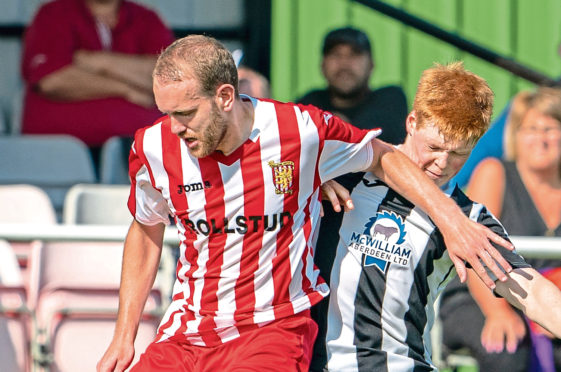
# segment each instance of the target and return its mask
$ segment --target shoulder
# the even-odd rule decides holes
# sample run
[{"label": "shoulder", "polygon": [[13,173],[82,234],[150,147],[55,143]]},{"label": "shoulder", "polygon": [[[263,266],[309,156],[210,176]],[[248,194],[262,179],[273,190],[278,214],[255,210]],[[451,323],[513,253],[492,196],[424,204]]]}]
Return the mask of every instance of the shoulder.
[{"label": "shoulder", "polygon": [[496,158],[486,158],[477,165],[470,179],[467,189],[467,193],[473,200],[486,205],[493,214],[500,216],[504,194],[505,186],[505,169],[502,162]]},{"label": "shoulder", "polygon": [[123,7],[129,12],[136,16],[148,16],[156,18],[160,18],[155,11],[141,4],[132,1],[124,0],[121,5]]},{"label": "shoulder", "polygon": [[328,95],[327,90],[323,89],[321,90],[317,89],[319,90],[313,90],[296,100],[296,102],[304,104],[307,104],[320,105],[328,103]]},{"label": "shoulder", "polygon": [[398,99],[405,99],[405,93],[403,89],[399,86],[395,85],[389,85],[387,86],[381,87],[376,89],[372,91],[372,96],[375,97],[384,97]]},{"label": "shoulder", "polygon": [[505,174],[505,168],[501,160],[493,157],[489,157],[482,160],[476,167],[474,171],[470,180],[470,184],[473,182],[478,182],[492,185],[495,181],[504,182]]},{"label": "shoulder", "polygon": [[71,11],[73,12],[76,7],[70,2],[66,0],[54,0],[45,3],[39,7],[36,13],[35,18],[44,17],[51,17],[66,13]]}]

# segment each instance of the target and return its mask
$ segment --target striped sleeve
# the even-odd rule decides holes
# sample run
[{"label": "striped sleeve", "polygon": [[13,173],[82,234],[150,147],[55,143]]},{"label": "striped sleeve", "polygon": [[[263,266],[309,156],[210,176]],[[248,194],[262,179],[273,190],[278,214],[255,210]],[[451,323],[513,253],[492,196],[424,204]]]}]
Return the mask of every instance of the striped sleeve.
[{"label": "striped sleeve", "polygon": [[129,210],[135,219],[139,222],[146,225],[155,225],[159,223],[170,224],[170,218],[171,212],[167,203],[160,191],[156,189],[153,175],[145,155],[143,146],[146,133],[146,129],[140,129],[135,135],[135,139],[129,157],[129,174],[131,181],[131,188],[128,201],[128,206]]},{"label": "striped sleeve", "polygon": [[301,109],[308,112],[313,122],[316,124],[320,138],[322,142],[319,163],[319,174],[322,183],[328,180],[347,173],[363,171],[371,165],[374,157],[372,147],[370,143],[372,139],[380,135],[382,129],[378,128],[370,130],[359,129],[328,112],[320,110],[313,106],[301,106]]}]

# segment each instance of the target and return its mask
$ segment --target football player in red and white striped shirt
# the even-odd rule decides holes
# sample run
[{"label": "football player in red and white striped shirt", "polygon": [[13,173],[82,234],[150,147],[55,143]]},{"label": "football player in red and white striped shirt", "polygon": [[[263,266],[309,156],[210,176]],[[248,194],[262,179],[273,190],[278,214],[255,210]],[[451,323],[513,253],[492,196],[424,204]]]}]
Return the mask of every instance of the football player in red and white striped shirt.
[{"label": "football player in red and white striped shirt", "polygon": [[465,259],[492,285],[479,258],[501,278],[507,279],[493,258],[506,270],[511,268],[488,240],[510,248],[509,243],[464,216],[454,202],[449,199],[403,154],[375,138],[380,130],[359,130],[327,112],[312,107],[240,96],[237,91],[237,71],[231,55],[223,45],[209,37],[194,35],[178,40],[166,49],[159,58],[153,74],[156,103],[165,116],[153,125],[137,132],[130,157],[131,192],[128,205],[134,219],[125,242],[119,313],[113,340],[98,366],[98,371],[123,371],[131,363],[134,353],[133,343],[143,307],[157,272],[165,226],[173,219],[178,228],[181,242],[172,302],[161,322],[157,336],[133,370],[204,371],[300,371],[307,370],[317,327],[309,316],[309,308],[328,294],[328,288],[313,264],[314,241],[319,228],[321,183],[345,173],[368,170],[425,210],[441,229],[460,276],[465,276]]}]

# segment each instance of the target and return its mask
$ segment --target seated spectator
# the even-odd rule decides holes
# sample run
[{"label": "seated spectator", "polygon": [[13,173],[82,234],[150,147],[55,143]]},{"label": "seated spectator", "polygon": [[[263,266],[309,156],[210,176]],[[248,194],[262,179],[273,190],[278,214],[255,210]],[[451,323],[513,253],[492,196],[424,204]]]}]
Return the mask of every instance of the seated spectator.
[{"label": "seated spectator", "polygon": [[132,136],[137,129],[161,116],[153,100],[151,73],[159,52],[173,41],[173,34],[153,11],[128,0],[54,0],[41,6],[25,33],[23,52],[22,71],[26,84],[22,124],[22,132],[26,134],[70,134],[84,141],[93,151],[95,161],[100,146],[111,136]]},{"label": "seated spectator", "polygon": [[[505,150],[506,160],[488,158],[480,163],[473,173],[467,191],[471,198],[486,205],[493,214],[498,217],[511,235],[534,236],[561,236],[561,91],[553,88],[540,88],[532,92],[521,92],[514,99],[506,127]],[[469,288],[477,304],[471,298],[466,287],[457,284],[448,289],[442,300],[441,312],[443,320],[445,345],[453,349],[467,346],[476,358],[482,371],[525,371],[536,366],[536,362],[543,363],[543,359],[533,359],[532,352],[542,352],[535,347],[537,339],[543,344],[543,334],[530,334],[522,315],[501,299],[494,297],[477,278],[468,277]],[[561,268],[561,260],[527,258],[528,262],[547,277],[555,277]],[[550,350],[553,342],[553,351],[545,362],[552,366],[554,357],[557,370],[561,372],[561,339],[546,340],[550,343],[546,348]],[[470,327],[458,327],[460,321]]]},{"label": "seated spectator", "polygon": [[246,66],[239,66],[238,69],[238,76],[239,92],[253,97],[262,98],[270,98],[270,87],[269,82],[265,76],[254,70]]},{"label": "seated spectator", "polygon": [[327,82],[327,89],[313,90],[298,100],[299,103],[310,104],[331,112],[358,127],[364,129],[380,127],[383,131],[379,138],[389,143],[398,144],[405,139],[405,119],[408,113],[406,98],[402,88],[395,86],[388,86],[372,90],[369,86],[369,81],[374,69],[371,44],[367,36],[363,31],[349,27],[334,30],[328,33],[324,39],[322,51],[323,57],[321,66],[322,72]]}]

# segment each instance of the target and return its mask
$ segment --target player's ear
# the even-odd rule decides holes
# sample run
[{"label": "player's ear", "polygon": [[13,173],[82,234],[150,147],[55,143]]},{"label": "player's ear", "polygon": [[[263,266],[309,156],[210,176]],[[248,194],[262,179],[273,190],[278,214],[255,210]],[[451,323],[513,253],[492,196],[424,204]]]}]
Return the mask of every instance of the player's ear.
[{"label": "player's ear", "polygon": [[217,105],[225,111],[229,111],[232,109],[235,98],[235,88],[230,84],[222,84],[217,88],[215,97]]},{"label": "player's ear", "polygon": [[406,127],[407,135],[411,136],[416,128],[417,126],[417,120],[416,113],[413,109],[409,114],[406,119]]}]

